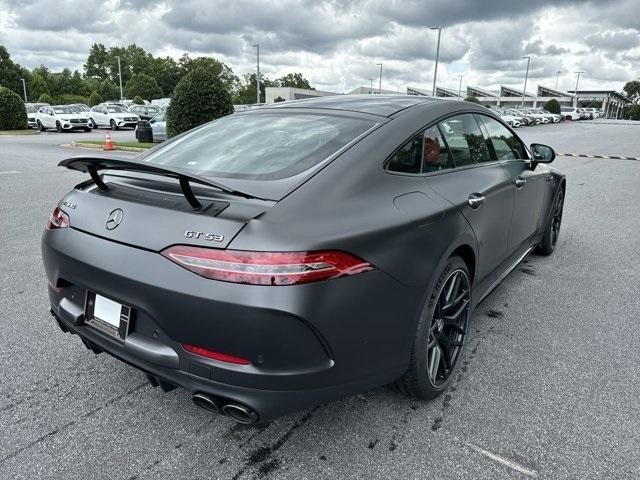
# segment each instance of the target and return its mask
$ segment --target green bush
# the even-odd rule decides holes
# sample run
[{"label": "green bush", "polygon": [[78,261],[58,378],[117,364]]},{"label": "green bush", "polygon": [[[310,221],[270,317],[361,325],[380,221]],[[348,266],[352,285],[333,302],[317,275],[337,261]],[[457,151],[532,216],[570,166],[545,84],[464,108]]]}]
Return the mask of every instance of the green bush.
[{"label": "green bush", "polygon": [[634,105],[629,108],[629,119],[632,120],[640,120],[640,105]]},{"label": "green bush", "polygon": [[24,103],[20,96],[11,90],[5,87],[0,87],[0,130],[10,130],[27,129],[27,116]]},{"label": "green bush", "polygon": [[137,95],[133,98],[133,104],[142,105],[146,104],[145,103],[142,97],[141,97]]},{"label": "green bush", "polygon": [[284,102],[286,100],[283,97],[279,96],[274,99],[274,103]]},{"label": "green bush", "polygon": [[91,93],[91,94],[88,101],[88,105],[92,107],[99,104],[103,102],[103,99],[97,91],[95,91]]},{"label": "green bush", "polygon": [[549,112],[555,114],[560,114],[561,110],[561,107],[559,103],[556,99],[551,99],[544,104],[544,109]]},{"label": "green bush", "polygon": [[175,88],[172,99],[166,112],[167,130],[169,136],[174,136],[220,117],[233,113],[232,97],[228,87],[216,73],[201,67],[197,67],[182,78]]},{"label": "green bush", "polygon": [[468,96],[463,100],[465,101],[473,103],[481,104],[477,97],[473,96]]},{"label": "green bush", "polygon": [[44,92],[38,99],[38,103],[42,103],[55,104],[54,99],[49,94],[45,93]]}]

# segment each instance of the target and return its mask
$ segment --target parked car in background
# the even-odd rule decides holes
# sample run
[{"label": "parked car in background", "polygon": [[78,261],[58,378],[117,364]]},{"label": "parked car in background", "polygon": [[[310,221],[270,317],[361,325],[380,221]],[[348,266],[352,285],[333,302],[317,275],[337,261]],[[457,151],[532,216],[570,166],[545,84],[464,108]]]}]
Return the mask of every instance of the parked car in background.
[{"label": "parked car in background", "polygon": [[581,119],[591,119],[593,118],[593,114],[588,109],[582,108],[578,108],[579,111],[581,116]]},{"label": "parked car in background", "polygon": [[532,109],[532,110],[541,114],[550,119],[553,123],[557,123],[561,121],[562,118],[561,115],[555,114],[548,111],[543,108],[539,107]]},{"label": "parked car in background", "polygon": [[135,128],[139,119],[139,118],[136,114],[128,112],[124,107],[117,105],[108,105],[99,105],[92,108],[89,113],[90,124],[92,128],[101,127],[109,127],[113,130],[117,130],[121,128]]},{"label": "parked car in background", "polygon": [[74,108],[76,111],[81,112],[88,112],[90,111],[90,107],[88,105],[80,103],[76,104],[70,104],[69,106]]},{"label": "parked car in background", "polygon": [[154,105],[133,105],[129,107],[129,112],[137,114],[142,120],[149,120],[159,114],[162,110],[160,106]]},{"label": "parked car in background", "polygon": [[59,132],[74,130],[79,130],[92,131],[88,123],[88,118],[81,116],[72,108],[66,105],[58,105],[56,106],[45,106],[41,107],[36,115],[36,121],[37,127],[40,131],[44,131],[48,129],[55,129]]},{"label": "parked car in background", "polygon": [[561,109],[561,116],[565,119],[573,121],[578,120],[579,120],[583,117],[581,117],[580,109],[570,106],[562,106]]},{"label": "parked car in background", "polygon": [[547,124],[553,122],[553,121],[552,117],[543,114],[533,109],[518,109],[519,112],[528,114],[540,120],[540,122],[538,123]]},{"label": "parked car in background", "polygon": [[505,112],[516,117],[520,119],[520,120],[523,125],[529,126],[537,124],[536,118],[528,114],[520,112],[515,109],[506,109]]},{"label": "parked car in background", "polygon": [[506,113],[502,111],[497,111],[498,115],[507,123],[511,126],[515,128],[520,127],[522,124],[519,118],[516,117],[512,115]]},{"label": "parked car in background", "polygon": [[37,116],[38,110],[32,105],[27,103],[26,105],[25,103],[25,108],[27,115],[28,127],[31,128],[36,128],[37,126]]},{"label": "parked car in background", "polygon": [[139,142],[161,142],[167,139],[167,134],[165,116],[165,112],[161,112],[149,120],[140,120],[137,125],[136,130],[136,137]]}]

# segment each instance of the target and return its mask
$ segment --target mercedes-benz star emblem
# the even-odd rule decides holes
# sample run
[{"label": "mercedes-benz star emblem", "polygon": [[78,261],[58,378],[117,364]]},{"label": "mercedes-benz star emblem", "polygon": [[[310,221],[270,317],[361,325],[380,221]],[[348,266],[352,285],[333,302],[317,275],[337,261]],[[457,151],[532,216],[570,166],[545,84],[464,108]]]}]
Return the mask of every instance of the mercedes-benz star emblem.
[{"label": "mercedes-benz star emblem", "polygon": [[108,230],[112,230],[119,226],[122,221],[124,217],[124,211],[118,208],[110,212],[106,220],[106,227]]}]

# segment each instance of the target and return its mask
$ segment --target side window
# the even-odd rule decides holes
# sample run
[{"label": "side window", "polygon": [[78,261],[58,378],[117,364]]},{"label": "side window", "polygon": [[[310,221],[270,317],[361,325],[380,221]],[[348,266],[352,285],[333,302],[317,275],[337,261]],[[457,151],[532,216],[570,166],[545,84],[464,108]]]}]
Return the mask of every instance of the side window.
[{"label": "side window", "polygon": [[477,122],[472,114],[462,114],[450,118],[440,123],[442,132],[452,154],[455,165],[457,167],[491,161],[492,160],[483,135],[479,127]]},{"label": "side window", "polygon": [[410,140],[392,157],[387,166],[388,170],[396,172],[417,174],[431,172],[454,167],[449,153],[437,126],[433,126],[418,134]]},{"label": "side window", "polygon": [[502,124],[494,119],[483,115],[478,115],[479,119],[485,127],[488,134],[488,138],[498,160],[527,159],[524,146],[520,140]]}]

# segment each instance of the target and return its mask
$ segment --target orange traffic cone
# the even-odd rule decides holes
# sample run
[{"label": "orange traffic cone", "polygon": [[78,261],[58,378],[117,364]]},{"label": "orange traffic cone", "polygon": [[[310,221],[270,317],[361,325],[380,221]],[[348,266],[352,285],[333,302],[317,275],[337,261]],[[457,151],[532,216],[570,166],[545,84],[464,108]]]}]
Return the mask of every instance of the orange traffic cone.
[{"label": "orange traffic cone", "polygon": [[113,144],[109,134],[107,131],[105,138],[105,143],[103,147],[103,150],[108,151],[113,150]]}]

